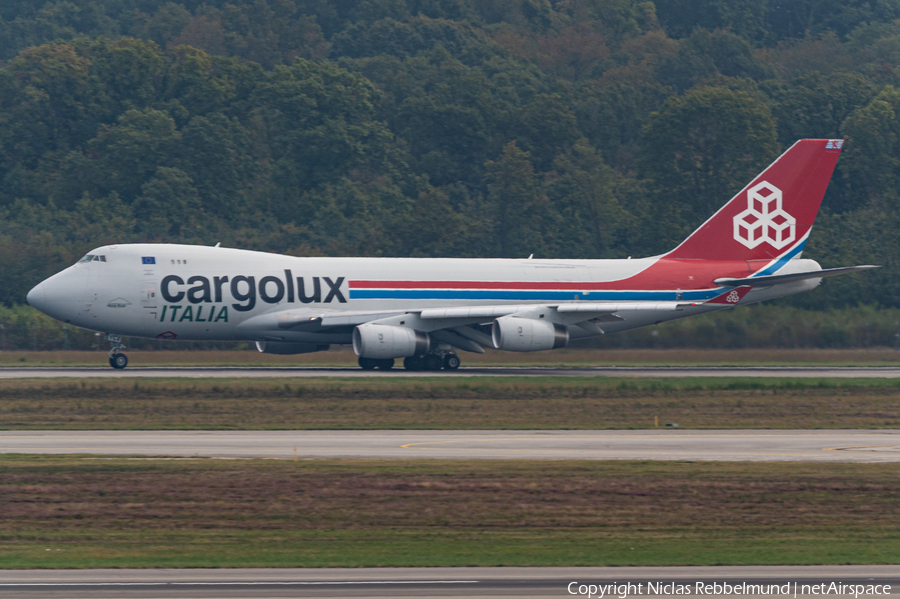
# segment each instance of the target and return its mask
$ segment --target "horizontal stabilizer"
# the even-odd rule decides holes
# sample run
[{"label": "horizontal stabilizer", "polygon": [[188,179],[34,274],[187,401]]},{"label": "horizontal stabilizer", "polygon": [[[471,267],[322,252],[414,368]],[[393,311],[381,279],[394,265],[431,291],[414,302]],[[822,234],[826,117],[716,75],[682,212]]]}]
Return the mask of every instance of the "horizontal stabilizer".
[{"label": "horizontal stabilizer", "polygon": [[715,280],[715,284],[726,286],[742,286],[746,285],[754,287],[767,286],[778,284],[811,279],[815,279],[851,273],[870,269],[879,268],[879,266],[871,265],[858,265],[860,266],[844,267],[827,269],[797,273],[778,275],[770,275],[757,277],[739,278],[724,278]]}]

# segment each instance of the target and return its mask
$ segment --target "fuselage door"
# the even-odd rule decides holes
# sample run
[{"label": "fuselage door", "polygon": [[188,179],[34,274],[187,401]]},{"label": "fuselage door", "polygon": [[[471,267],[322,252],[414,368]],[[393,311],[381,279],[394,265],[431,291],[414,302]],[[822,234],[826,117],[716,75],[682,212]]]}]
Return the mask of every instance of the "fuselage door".
[{"label": "fuselage door", "polygon": [[158,315],[157,283],[154,281],[142,281],[140,284],[140,301],[142,312],[155,321]]}]

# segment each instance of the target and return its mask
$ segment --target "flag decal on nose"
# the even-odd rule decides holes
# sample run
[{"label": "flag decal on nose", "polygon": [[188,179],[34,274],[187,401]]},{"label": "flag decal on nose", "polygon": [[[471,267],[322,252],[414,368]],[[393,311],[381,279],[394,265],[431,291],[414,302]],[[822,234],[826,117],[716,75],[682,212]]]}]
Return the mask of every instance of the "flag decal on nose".
[{"label": "flag decal on nose", "polygon": [[155,264],[155,257],[142,257],[142,264]]}]

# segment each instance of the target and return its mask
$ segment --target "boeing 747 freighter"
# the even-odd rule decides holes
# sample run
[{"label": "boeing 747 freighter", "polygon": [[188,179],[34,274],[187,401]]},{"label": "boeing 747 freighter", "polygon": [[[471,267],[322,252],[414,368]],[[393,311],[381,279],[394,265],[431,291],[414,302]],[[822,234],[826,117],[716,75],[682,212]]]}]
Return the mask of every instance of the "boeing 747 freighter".
[{"label": "boeing 747 freighter", "polygon": [[351,344],[363,369],[390,369],[400,357],[408,370],[455,370],[461,363],[454,349],[482,353],[485,347],[522,353],[565,347],[572,340],[623,331],[676,319],[781,297],[814,289],[824,277],[872,268],[866,265],[823,270],[816,261],[800,258],[843,145],[843,140],[799,140],[676,248],[663,255],[640,259],[590,260],[399,258],[304,258],[217,247],[165,244],[130,244],[99,247],[68,268],[35,286],[26,297],[31,305],[62,322],[105,333],[112,346],[108,361],[115,369],[127,366],[123,336],[186,340],[253,340],[260,352],[296,354],[326,350],[331,344]]}]

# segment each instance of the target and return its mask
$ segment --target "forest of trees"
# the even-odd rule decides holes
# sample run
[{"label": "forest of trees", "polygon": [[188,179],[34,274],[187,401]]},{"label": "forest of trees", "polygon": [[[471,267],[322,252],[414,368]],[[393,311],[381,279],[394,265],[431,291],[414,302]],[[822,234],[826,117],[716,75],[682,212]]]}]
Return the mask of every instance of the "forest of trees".
[{"label": "forest of trees", "polygon": [[213,244],[298,255],[344,255],[590,258],[650,255],[670,249],[794,141],[802,137],[846,138],[847,143],[805,254],[825,265],[882,264],[880,271],[830,280],[824,289],[789,300],[793,308],[899,307],[900,242],[900,0],[254,0],[4,0],[0,5],[0,305],[21,305],[29,288],[100,244],[144,241]]}]

